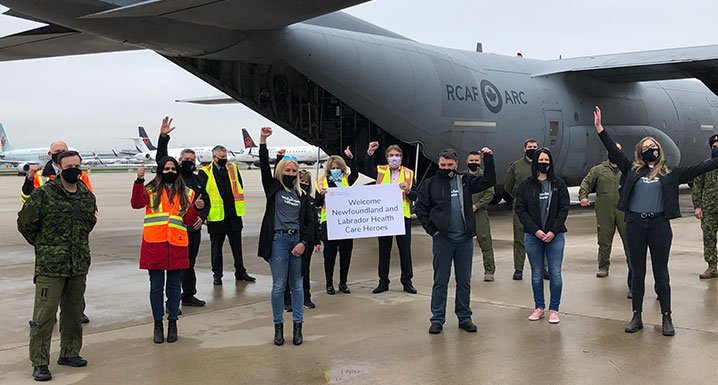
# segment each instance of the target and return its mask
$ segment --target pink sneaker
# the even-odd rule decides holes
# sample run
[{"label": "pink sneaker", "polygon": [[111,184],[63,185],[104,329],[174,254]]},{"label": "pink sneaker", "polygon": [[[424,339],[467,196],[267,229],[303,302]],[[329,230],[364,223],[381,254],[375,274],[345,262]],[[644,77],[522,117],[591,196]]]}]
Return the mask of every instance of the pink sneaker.
[{"label": "pink sneaker", "polygon": [[550,310],[549,313],[549,317],[548,322],[552,324],[556,324],[560,322],[558,311],[552,310]]},{"label": "pink sneaker", "polygon": [[543,309],[538,309],[538,308],[534,310],[534,312],[527,318],[531,321],[535,321],[539,320],[543,318],[545,313]]}]

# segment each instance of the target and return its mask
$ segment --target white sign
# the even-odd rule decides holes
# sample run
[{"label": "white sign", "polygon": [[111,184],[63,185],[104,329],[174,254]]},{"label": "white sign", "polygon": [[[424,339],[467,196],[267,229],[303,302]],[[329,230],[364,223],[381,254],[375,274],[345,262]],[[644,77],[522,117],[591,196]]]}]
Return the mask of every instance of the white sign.
[{"label": "white sign", "polygon": [[329,188],[326,194],[326,208],[328,239],[333,240],[400,235],[405,235],[402,192],[398,184],[382,184],[365,186]]}]

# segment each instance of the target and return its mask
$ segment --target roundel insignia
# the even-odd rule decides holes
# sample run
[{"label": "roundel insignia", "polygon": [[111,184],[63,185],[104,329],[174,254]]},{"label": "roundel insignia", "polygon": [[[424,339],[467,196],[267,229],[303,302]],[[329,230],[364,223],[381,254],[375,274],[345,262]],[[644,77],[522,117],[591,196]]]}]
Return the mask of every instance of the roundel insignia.
[{"label": "roundel insignia", "polygon": [[483,99],[488,109],[493,113],[497,113],[501,111],[503,104],[502,98],[500,93],[497,87],[488,80],[481,80],[480,87],[482,94]]}]

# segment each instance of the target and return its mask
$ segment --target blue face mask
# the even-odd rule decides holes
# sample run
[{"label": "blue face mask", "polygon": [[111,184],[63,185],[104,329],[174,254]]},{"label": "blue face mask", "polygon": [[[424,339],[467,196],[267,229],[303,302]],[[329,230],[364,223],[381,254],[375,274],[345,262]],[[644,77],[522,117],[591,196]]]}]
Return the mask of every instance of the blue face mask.
[{"label": "blue face mask", "polygon": [[341,180],[343,173],[344,172],[340,169],[331,169],[330,172],[331,178],[336,181],[337,181]]},{"label": "blue face mask", "polygon": [[717,158],[718,156],[718,148],[712,148],[711,151],[712,158]]}]

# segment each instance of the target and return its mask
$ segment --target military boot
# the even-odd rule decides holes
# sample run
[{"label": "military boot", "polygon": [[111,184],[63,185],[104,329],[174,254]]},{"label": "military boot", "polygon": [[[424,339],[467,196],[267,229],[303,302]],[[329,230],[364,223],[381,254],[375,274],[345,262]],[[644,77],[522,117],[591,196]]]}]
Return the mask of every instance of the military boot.
[{"label": "military boot", "polygon": [[717,263],[715,262],[711,262],[706,270],[701,274],[699,276],[700,279],[709,279],[718,277],[718,272]]}]

